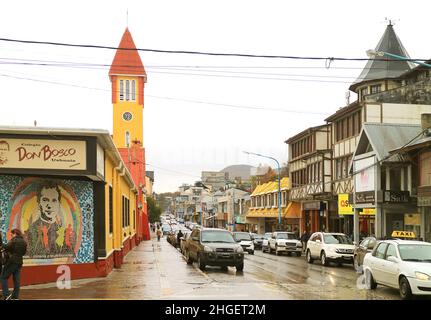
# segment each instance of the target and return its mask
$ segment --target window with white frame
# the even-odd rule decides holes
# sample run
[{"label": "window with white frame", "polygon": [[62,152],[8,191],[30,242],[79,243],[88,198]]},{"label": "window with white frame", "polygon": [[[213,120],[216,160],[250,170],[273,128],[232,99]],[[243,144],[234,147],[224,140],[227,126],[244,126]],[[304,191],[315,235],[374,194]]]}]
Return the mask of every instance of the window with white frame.
[{"label": "window with white frame", "polygon": [[130,144],[130,132],[128,131],[126,131],[125,136],[125,141],[127,148]]},{"label": "window with white frame", "polygon": [[125,81],[121,80],[119,82],[120,87],[119,92],[119,97],[120,101],[123,101],[124,99],[124,82]]},{"label": "window with white frame", "polygon": [[126,101],[129,101],[130,99],[130,81],[128,80],[126,80]]},{"label": "window with white frame", "polygon": [[136,91],[135,80],[132,80],[131,83],[131,99],[132,101],[136,101]]}]

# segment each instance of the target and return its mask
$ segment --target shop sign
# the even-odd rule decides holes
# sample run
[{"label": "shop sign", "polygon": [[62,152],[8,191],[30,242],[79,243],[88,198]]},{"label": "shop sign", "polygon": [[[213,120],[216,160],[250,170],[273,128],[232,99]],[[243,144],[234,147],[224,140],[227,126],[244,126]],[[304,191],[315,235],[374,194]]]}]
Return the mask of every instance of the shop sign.
[{"label": "shop sign", "polygon": [[431,196],[422,197],[418,196],[417,200],[417,204],[419,207],[430,206],[431,206]]},{"label": "shop sign", "polygon": [[370,203],[374,204],[375,202],[375,192],[373,191],[369,191],[367,192],[356,192],[355,195],[355,203],[358,204],[365,204]]},{"label": "shop sign", "polygon": [[320,202],[307,202],[303,203],[303,210],[320,210],[321,208]]},{"label": "shop sign", "polygon": [[353,210],[352,204],[349,200],[349,194],[338,194],[338,211],[339,215],[353,215],[354,211]]},{"label": "shop sign", "polygon": [[385,190],[384,192],[383,201],[389,203],[404,203],[409,202],[409,192],[407,191],[397,191]]},{"label": "shop sign", "polygon": [[361,192],[374,190],[375,160],[375,156],[362,159],[354,160],[354,178],[355,188],[356,192]]},{"label": "shop sign", "polygon": [[3,138],[0,141],[0,168],[29,169],[45,169],[68,170],[86,170],[86,141],[65,140],[24,139]]},{"label": "shop sign", "polygon": [[375,210],[376,212],[375,208],[364,208],[363,208],[361,213],[360,211],[360,215],[365,215],[369,216],[371,215],[375,215]]},{"label": "shop sign", "polygon": [[416,238],[416,236],[414,232],[408,231],[393,231],[391,236],[394,237],[401,238],[399,237],[408,238]]}]

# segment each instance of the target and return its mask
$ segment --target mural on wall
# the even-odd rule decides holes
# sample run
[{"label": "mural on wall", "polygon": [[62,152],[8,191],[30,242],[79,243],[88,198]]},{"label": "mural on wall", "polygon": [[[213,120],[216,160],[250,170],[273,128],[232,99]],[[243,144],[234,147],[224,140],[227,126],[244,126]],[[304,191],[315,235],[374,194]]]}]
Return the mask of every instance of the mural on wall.
[{"label": "mural on wall", "polygon": [[83,181],[36,178],[27,178],[12,176],[0,176],[0,211],[2,215],[0,219],[1,230],[4,239],[10,240],[10,229],[19,228],[23,232],[28,245],[28,249],[24,261],[24,265],[39,264],[85,263],[94,261],[94,239],[93,218],[94,214],[93,193],[93,186],[91,182]]}]

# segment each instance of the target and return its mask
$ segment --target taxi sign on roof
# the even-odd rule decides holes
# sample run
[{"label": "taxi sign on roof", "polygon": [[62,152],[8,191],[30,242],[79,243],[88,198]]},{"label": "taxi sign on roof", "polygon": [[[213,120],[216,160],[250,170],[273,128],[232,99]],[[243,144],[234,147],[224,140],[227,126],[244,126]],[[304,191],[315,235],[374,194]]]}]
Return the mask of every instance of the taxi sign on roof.
[{"label": "taxi sign on roof", "polygon": [[416,238],[416,236],[414,232],[408,231],[393,231],[392,236],[393,237],[414,238]]}]

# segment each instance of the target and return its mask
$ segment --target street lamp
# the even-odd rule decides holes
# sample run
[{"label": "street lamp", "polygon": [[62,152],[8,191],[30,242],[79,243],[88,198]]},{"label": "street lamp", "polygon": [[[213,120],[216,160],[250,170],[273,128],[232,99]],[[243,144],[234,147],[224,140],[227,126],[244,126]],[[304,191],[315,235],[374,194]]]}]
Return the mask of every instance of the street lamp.
[{"label": "street lamp", "polygon": [[366,51],[367,56],[371,58],[380,57],[387,57],[397,59],[403,61],[407,61],[415,63],[423,66],[430,67],[431,67],[431,64],[429,64],[415,60],[410,59],[410,58],[394,54],[386,52],[380,51],[376,51],[371,49]]},{"label": "street lamp", "polygon": [[277,159],[273,158],[274,157],[267,156],[260,154],[246,151],[242,151],[245,153],[249,155],[253,155],[261,157],[266,158],[273,160],[277,163],[278,171],[278,221],[279,229],[281,226],[281,191],[280,174],[281,172],[280,165]]}]

